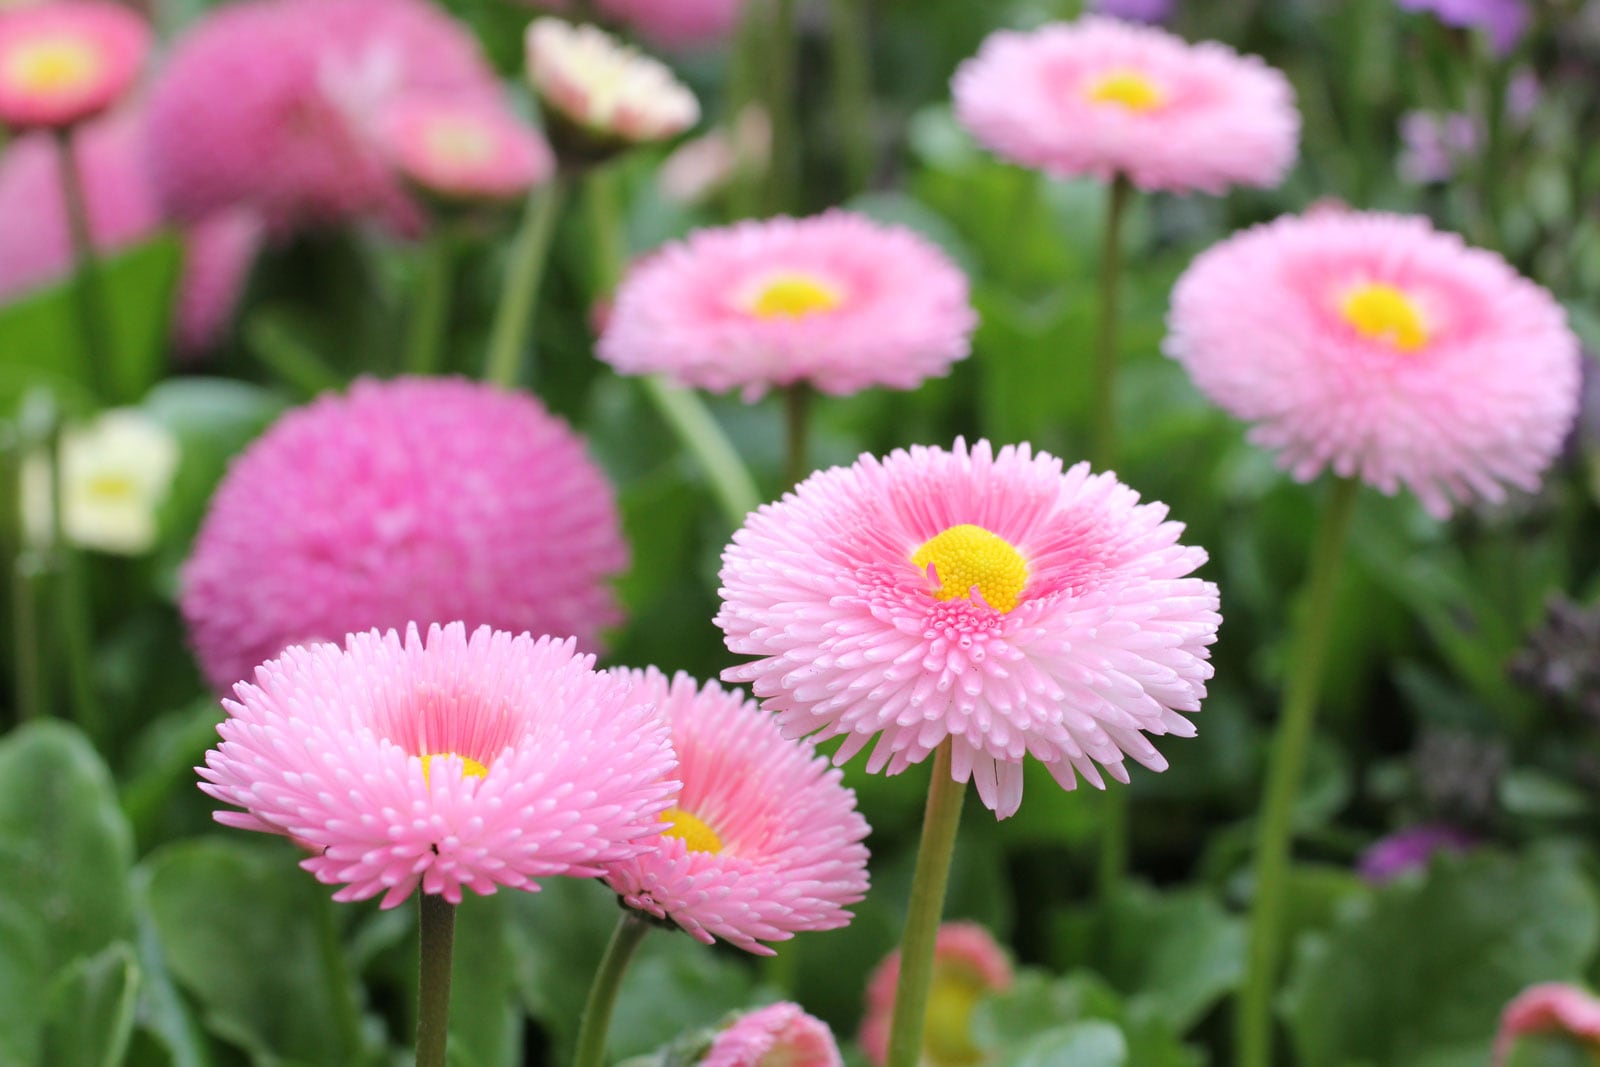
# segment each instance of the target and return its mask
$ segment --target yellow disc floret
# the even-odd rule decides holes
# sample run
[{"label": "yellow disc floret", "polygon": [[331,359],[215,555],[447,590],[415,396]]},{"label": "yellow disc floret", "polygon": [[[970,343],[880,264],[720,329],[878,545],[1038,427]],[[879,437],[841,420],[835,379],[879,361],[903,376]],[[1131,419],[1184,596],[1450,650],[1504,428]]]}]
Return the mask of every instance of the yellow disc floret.
[{"label": "yellow disc floret", "polygon": [[782,317],[797,318],[817,313],[835,310],[843,301],[843,293],[820,278],[800,273],[785,273],[771,278],[752,296],[747,305],[748,310],[757,317],[766,319]]},{"label": "yellow disc floret", "polygon": [[421,759],[425,782],[429,780],[432,761],[439,758],[453,757],[462,763],[462,777],[469,777],[484,778],[488,772],[487,766],[473,759],[454,753],[442,753],[422,755]]},{"label": "yellow disc floret", "polygon": [[48,37],[22,44],[5,58],[4,69],[8,81],[28,92],[44,95],[71,91],[82,87],[94,78],[98,67],[96,51],[85,42],[73,37]]},{"label": "yellow disc floret", "polygon": [[663,814],[663,820],[671,824],[670,828],[664,832],[664,836],[682,839],[690,851],[698,852],[719,853],[723,847],[721,839],[708,824],[696,816],[674,806]]},{"label": "yellow disc floret", "polygon": [[494,158],[495,140],[479,123],[455,117],[436,119],[428,125],[424,136],[427,154],[435,159],[464,166],[486,164]]},{"label": "yellow disc floret", "polygon": [[1403,352],[1410,352],[1421,348],[1428,342],[1429,334],[1422,315],[1415,301],[1402,290],[1384,283],[1369,283],[1354,289],[1342,302],[1341,311],[1345,319],[1364,337],[1384,342]]},{"label": "yellow disc floret", "polygon": [[972,1038],[972,1013],[978,1001],[989,990],[982,980],[962,973],[955,973],[936,965],[929,992],[927,1018],[924,1030],[923,1062],[934,1067],[971,1067],[982,1062],[983,1056]]},{"label": "yellow disc floret", "polygon": [[924,569],[932,563],[941,585],[934,595],[942,601],[966,596],[975,588],[987,604],[1003,613],[1014,609],[1027,578],[1027,565],[1020,553],[1007,541],[982,527],[970,524],[962,524],[948,528],[921,546],[910,559],[913,564]]},{"label": "yellow disc floret", "polygon": [[1160,85],[1147,76],[1135,70],[1121,69],[1104,74],[1089,85],[1086,95],[1091,102],[1117,105],[1134,112],[1148,112],[1161,107],[1166,101],[1166,94]]}]

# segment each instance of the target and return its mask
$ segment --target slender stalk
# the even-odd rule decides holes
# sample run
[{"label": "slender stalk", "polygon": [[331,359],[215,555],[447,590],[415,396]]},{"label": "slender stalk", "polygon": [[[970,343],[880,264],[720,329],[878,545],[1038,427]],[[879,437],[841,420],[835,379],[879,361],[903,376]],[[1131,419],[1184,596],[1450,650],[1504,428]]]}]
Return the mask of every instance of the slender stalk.
[{"label": "slender stalk", "polygon": [[[767,4],[760,2],[748,2],[744,4],[730,65],[727,94],[729,103],[724,133],[736,144],[739,119],[749,108],[758,107],[764,116],[767,110],[763,92],[765,84],[768,12]],[[729,198],[729,208],[733,219],[759,215],[765,191],[764,186],[771,163],[770,153],[760,166],[738,167]]]},{"label": "slender stalk", "polygon": [[484,374],[485,380],[509,388],[515,386],[522,379],[524,355],[535,314],[537,297],[548,260],[551,245],[565,195],[564,179],[558,176],[531,195],[512,252],[512,258],[503,285],[495,316]]},{"label": "slender stalk", "polygon": [[800,168],[799,124],[797,95],[798,37],[796,0],[771,0],[770,45],[767,72],[767,108],[771,125],[771,159],[766,190],[766,207],[769,214],[796,210],[793,201]]},{"label": "slender stalk", "polygon": [[83,554],[69,544],[65,533],[63,475],[63,454],[61,428],[58,422],[50,438],[51,545],[56,575],[59,634],[65,659],[67,686],[75,719],[89,737],[98,742],[106,740],[102,733],[103,723],[95,691],[93,672],[93,622],[89,593],[83,575]]},{"label": "slender stalk", "polygon": [[786,461],[785,476],[786,488],[791,488],[799,483],[809,471],[808,455],[808,425],[812,394],[810,388],[803,382],[798,382],[783,389],[786,435]]},{"label": "slender stalk", "polygon": [[1246,975],[1237,1006],[1235,1040],[1239,1067],[1269,1067],[1272,1061],[1272,1000],[1280,959],[1294,809],[1311,739],[1334,615],[1335,599],[1348,531],[1360,484],[1354,479],[1337,480],[1322,518],[1309,569],[1304,615],[1298,622],[1279,720],[1269,763],[1256,844],[1255,880]]},{"label": "slender stalk", "polygon": [[420,375],[436,373],[440,368],[448,328],[451,299],[455,236],[446,225],[437,223],[422,248],[420,276],[406,342],[405,367],[409,373]]},{"label": "slender stalk", "polygon": [[624,975],[637,949],[650,928],[650,924],[634,911],[625,911],[614,930],[594,979],[582,1014],[573,1067],[603,1067],[607,1037],[611,1018]]},{"label": "slender stalk", "polygon": [[419,909],[420,947],[419,974],[419,1006],[416,1045],[416,1067],[445,1067],[450,1003],[454,938],[455,907],[438,894],[421,893]]},{"label": "slender stalk", "polygon": [[831,66],[833,78],[833,102],[843,155],[847,197],[864,191],[870,183],[875,169],[875,155],[873,134],[870,38],[866,0],[832,0],[830,15]]},{"label": "slender stalk", "polygon": [[603,167],[589,173],[585,180],[584,196],[588,222],[591,228],[590,243],[595,265],[595,288],[597,296],[607,299],[612,295],[626,273],[631,251],[623,215],[618,179],[614,168]]},{"label": "slender stalk", "polygon": [[934,763],[906,924],[901,944],[901,964],[889,1039],[887,1067],[917,1067],[921,1059],[926,1012],[937,932],[943,910],[948,878],[966,787],[951,778],[952,742],[948,739],[940,746]]},{"label": "slender stalk", "polygon": [[41,662],[41,649],[37,633],[41,617],[37,587],[38,579],[41,569],[37,554],[23,549],[12,562],[11,572],[17,711],[19,719],[24,721],[41,717],[46,713],[48,698]]},{"label": "slender stalk", "polygon": [[1108,188],[1106,213],[1099,282],[1099,304],[1095,351],[1093,433],[1090,456],[1092,466],[1102,471],[1114,468],[1116,445],[1116,421],[1115,406],[1122,271],[1121,229],[1133,188],[1125,176],[1118,174]]},{"label": "slender stalk", "polygon": [[73,287],[88,373],[93,387],[105,396],[120,397],[122,385],[116,378],[109,321],[92,235],[87,199],[71,130],[61,129],[57,135],[61,183],[75,265]]}]

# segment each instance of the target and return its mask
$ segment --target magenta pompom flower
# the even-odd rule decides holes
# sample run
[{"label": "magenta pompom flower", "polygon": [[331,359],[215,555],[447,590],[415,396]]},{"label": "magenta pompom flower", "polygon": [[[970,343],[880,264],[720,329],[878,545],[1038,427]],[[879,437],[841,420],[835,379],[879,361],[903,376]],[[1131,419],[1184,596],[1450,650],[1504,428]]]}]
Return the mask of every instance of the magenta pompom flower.
[{"label": "magenta pompom flower", "polygon": [[843,1061],[836,1042],[829,1027],[794,1003],[780,1002],[742,1015],[717,1034],[704,1058],[699,1061],[699,1067],[842,1067]]},{"label": "magenta pompom flower", "polygon": [[1216,586],[1189,575],[1207,559],[1204,550],[1177,543],[1183,527],[1108,474],[1091,475],[1085,463],[1064,472],[1060,460],[1022,445],[999,449],[957,441],[953,450],[919,447],[814,474],[778,503],[766,505],[748,519],[723,555],[720,624],[732,652],[761,658],[723,673],[727,681],[748,681],[790,735],[844,736],[835,758],[842,763],[877,738],[866,769],[897,774],[951,739],[953,780],[973,780],[984,803],[1003,819],[1018,810],[1023,788],[1023,757],[1032,754],[1065,789],[1075,788],[1076,776],[1103,787],[1097,763],[1126,783],[1125,755],[1157,771],[1167,764],[1144,734],[1191,736],[1195,728],[1180,712],[1197,712],[1212,670],[1207,657],[1220,621]]},{"label": "magenta pompom flower", "polygon": [[1557,453],[1578,409],[1580,349],[1560,307],[1547,291],[1520,276],[1498,255],[1467,246],[1454,234],[1435,231],[1425,218],[1332,211],[1281,219],[1236,235],[1200,255],[1179,281],[1174,292],[1166,350],[1183,364],[1201,391],[1233,415],[1254,424],[1252,441],[1280,453],[1280,461],[1298,481],[1310,480],[1326,467],[1392,494],[1402,485],[1415,492],[1429,512],[1440,517],[1476,497],[1498,502],[1508,485],[1531,490]]},{"label": "magenta pompom flower", "polygon": [[288,645],[313,640],[341,640],[347,633],[457,620],[517,632],[576,636],[581,647],[594,648],[599,630],[619,619],[607,580],[622,570],[627,558],[612,488],[573,433],[532,398],[457,379],[403,379],[387,382],[359,381],[346,396],[328,396],[285,416],[236,460],[217,491],[181,576],[181,605],[199,661],[211,682],[222,690]]},{"label": "magenta pompom flower", "polygon": [[1495,1067],[1504,1067],[1509,1061],[1518,1039],[1524,1036],[1540,1034],[1566,1034],[1593,1055],[1600,1056],[1600,999],[1581,987],[1565,983],[1549,982],[1530,986],[1510,1002],[1504,1010],[1494,1044],[1493,1061]]},{"label": "magenta pompom flower", "polygon": [[941,251],[908,229],[880,224],[842,210],[806,219],[776,218],[699,231],[640,262],[623,281],[597,354],[625,374],[663,373],[682,383],[714,391],[738,388],[749,401],[770,389],[805,382],[826,393],[843,396],[876,384],[908,390],[967,356],[976,322],[965,276]]},{"label": "magenta pompom flower", "polygon": [[129,8],[102,0],[57,0],[0,12],[0,124],[19,128],[67,126],[102,112],[125,95],[136,79],[150,47],[151,33],[145,21]]},{"label": "magenta pompom flower", "polygon": [[855,795],[809,744],[784,739],[777,723],[741,694],[708,683],[702,688],[681,672],[671,679],[653,669],[615,673],[633,686],[634,699],[655,704],[669,719],[683,787],[664,818],[671,825],[650,850],[610,866],[605,880],[629,906],[672,921],[706,944],[718,937],[758,955],[774,954],[762,941],[786,941],[797,932],[840,928],[851,920],[846,908],[862,899],[868,887],[866,836],[870,829],[855,807]]},{"label": "magenta pompom flower", "polygon": [[[1009,989],[1015,979],[1010,959],[986,928],[973,922],[951,922],[940,925],[936,936],[929,1002],[934,1006],[925,1025],[922,1063],[928,1067],[965,1067],[983,1059],[971,1036],[971,1015],[978,1002],[987,995]],[[889,1037],[900,974],[900,953],[897,949],[884,959],[870,977],[866,995],[866,1009],[858,1039],[869,1063],[882,1066],[887,1060]]]},{"label": "magenta pompom flower", "polygon": [[497,102],[472,98],[412,96],[391,103],[380,121],[381,139],[388,157],[405,177],[427,192],[451,200],[502,200],[520,196],[555,173],[555,158],[541,136]]},{"label": "magenta pompom flower", "polygon": [[1142,190],[1221,192],[1233,184],[1270,187],[1280,183],[1296,157],[1300,122],[1289,82],[1280,72],[1253,56],[1242,56],[1216,42],[1190,44],[1162,29],[1089,15],[1073,23],[1048,25],[1031,32],[999,31],[987,39],[977,55],[960,66],[952,83],[956,115],[980,142],[1006,159],[1062,177],[1090,175],[1105,181],[1122,174]]},{"label": "magenta pompom flower", "polygon": [[217,812],[217,821],[234,827],[286,835],[318,853],[300,864],[325,884],[342,885],[334,899],[349,902],[383,894],[382,907],[394,907],[418,888],[458,904],[465,888],[486,896],[501,886],[533,890],[535,878],[559,875],[596,876],[602,865],[635,854],[659,829],[660,817],[676,787],[666,722],[653,706],[632,696],[627,685],[592,670],[592,657],[576,655],[572,642],[478,629],[470,635],[460,623],[430,628],[425,643],[417,631],[351,634],[342,648],[331,644],[296,645],[256,670],[254,682],[239,682],[218,731],[223,741],[206,755],[201,788],[212,797],[245,810]]}]

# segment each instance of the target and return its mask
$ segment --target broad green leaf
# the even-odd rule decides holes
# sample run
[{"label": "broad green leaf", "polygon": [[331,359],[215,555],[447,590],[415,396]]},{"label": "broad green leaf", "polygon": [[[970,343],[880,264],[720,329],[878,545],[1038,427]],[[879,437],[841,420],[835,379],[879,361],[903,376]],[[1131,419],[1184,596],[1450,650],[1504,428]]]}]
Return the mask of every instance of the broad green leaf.
[{"label": "broad green leaf", "polygon": [[1155,1018],[1133,1020],[1126,1005],[1110,987],[1093,975],[1079,970],[1058,979],[1041,971],[1023,970],[1010,990],[981,999],[974,1010],[971,1023],[974,1044],[999,1063],[1012,1063],[1016,1057],[1051,1050],[1067,1035],[1062,1031],[1092,1023],[1094,1027],[1084,1033],[1104,1034],[1106,1026],[1118,1036],[1114,1044],[1103,1036],[1074,1038],[1085,1043],[1073,1051],[1087,1062],[1101,1062],[1092,1056],[1121,1055],[1116,1061],[1140,1067],[1198,1067],[1202,1058]]},{"label": "broad green leaf", "polygon": [[[0,1064],[30,1064],[37,1060],[41,1024],[45,1011],[47,939],[44,927],[33,914],[11,900],[0,897]],[[0,864],[10,871],[12,855],[0,846]]]},{"label": "broad green leaf", "polygon": [[94,957],[80,958],[59,975],[51,994],[49,1014],[42,1040],[42,1061],[52,1067],[120,1067],[132,1034],[141,974],[131,946],[125,942],[116,942]]},{"label": "broad green leaf", "polygon": [[1001,1054],[996,1061],[999,1067],[1122,1067],[1130,1063],[1127,1043],[1120,1029],[1108,1022],[1089,1020],[1074,1023],[1039,1034]]}]

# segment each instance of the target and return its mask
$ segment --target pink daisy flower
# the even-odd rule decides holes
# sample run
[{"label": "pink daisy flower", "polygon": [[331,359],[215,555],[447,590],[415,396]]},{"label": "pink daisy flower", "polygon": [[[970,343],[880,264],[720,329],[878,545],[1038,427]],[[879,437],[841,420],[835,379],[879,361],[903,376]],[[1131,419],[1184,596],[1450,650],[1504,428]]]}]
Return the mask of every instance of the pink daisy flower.
[{"label": "pink daisy flower", "polygon": [[430,628],[425,643],[414,625],[405,632],[351,634],[342,648],[328,643],[293,647],[255,671],[255,681],[238,683],[200,775],[206,794],[245,810],[217,812],[216,820],[232,827],[286,835],[318,853],[300,864],[325,884],[342,886],[333,898],[345,902],[383,895],[382,907],[394,907],[418,888],[458,904],[465,888],[486,896],[502,886],[536,891],[535,878],[558,875],[595,877],[603,864],[634,854],[659,829],[661,813],[676,787],[666,723],[652,706],[634,698],[625,684],[592,671],[592,657],[575,655],[572,642],[452,625]]},{"label": "pink daisy flower", "polygon": [[1526,1035],[1546,1033],[1567,1034],[1596,1053],[1600,1053],[1600,1001],[1587,991],[1574,985],[1552,982],[1531,986],[1511,1001],[1504,1010],[1494,1045],[1493,1060],[1495,1067],[1503,1067],[1508,1061],[1518,1039]]},{"label": "pink daisy flower", "polygon": [[952,779],[974,782],[983,803],[1003,818],[1015,813],[1022,797],[1024,755],[1040,760],[1064,789],[1075,788],[1077,775],[1103,788],[1097,763],[1126,783],[1125,755],[1156,771],[1167,764],[1144,734],[1192,736],[1195,728],[1180,712],[1197,712],[1212,670],[1206,658],[1220,621],[1216,586],[1189,575],[1207,559],[1205,551],[1177,543],[1183,526],[1166,520],[1166,505],[1144,504],[1110,473],[1091,475],[1085,463],[1064,472],[1060,460],[1022,445],[993,451],[986,440],[970,448],[959,438],[951,451],[921,446],[814,474],[776,504],[765,505],[748,519],[723,554],[720,625],[730,651],[761,658],[723,673],[724,680],[750,682],[789,736],[845,737],[834,759],[842,764],[877,738],[866,769],[897,774],[952,740]]},{"label": "pink daisy flower", "polygon": [[1120,173],[1142,190],[1221,192],[1235,184],[1269,187],[1279,184],[1296,158],[1300,121],[1288,79],[1256,57],[1242,56],[1215,41],[1192,45],[1163,30],[1099,16],[1087,16],[1069,24],[1051,24],[1031,32],[1000,31],[987,38],[977,55],[960,66],[952,83],[956,116],[980,142],[1006,159],[1062,177],[1088,175],[1107,181]]},{"label": "pink daisy flower", "polygon": [[67,126],[104,111],[129,92],[150,48],[151,32],[144,20],[129,8],[102,0],[58,0],[0,12],[0,124],[21,128]]},{"label": "pink daisy flower", "polygon": [[699,1062],[699,1067],[843,1067],[843,1060],[831,1031],[825,1023],[805,1012],[798,1004],[780,1002],[742,1015],[717,1034],[708,1052]]},{"label": "pink daisy flower", "polygon": [[405,378],[387,382],[359,381],[346,396],[330,395],[285,416],[235,460],[215,494],[181,578],[181,606],[199,662],[210,681],[222,690],[291,643],[342,639],[346,633],[456,620],[508,630],[576,636],[581,647],[594,648],[599,630],[620,618],[607,580],[624,568],[627,556],[612,488],[572,432],[531,397],[460,380]]},{"label": "pink daisy flower", "polygon": [[1498,502],[1506,485],[1532,490],[1557,452],[1578,408],[1580,349],[1556,300],[1492,253],[1467,247],[1457,235],[1435,231],[1423,217],[1323,211],[1306,217],[1287,217],[1233,236],[1199,256],[1175,286],[1166,347],[1208,397],[1235,416],[1253,423],[1252,441],[1280,453],[1279,461],[1298,481],[1310,480],[1327,467],[1393,495],[1404,484],[1437,517],[1476,497]]},{"label": "pink daisy flower", "polygon": [[401,173],[426,192],[454,200],[501,200],[522,196],[533,186],[550,178],[555,172],[555,158],[541,136],[497,102],[470,98],[410,96],[391,103],[380,121],[380,137],[388,157]]},{"label": "pink daisy flower", "polygon": [[629,906],[672,921],[708,945],[718,937],[757,955],[775,954],[761,942],[789,940],[797,931],[838,929],[851,921],[847,906],[862,900],[868,887],[866,836],[870,829],[855,807],[855,795],[809,744],[786,740],[775,722],[746,697],[709,683],[700,689],[685,673],[669,678],[654,669],[615,672],[633,686],[634,699],[655,704],[669,720],[683,787],[664,818],[671,825],[650,850],[610,866],[604,878]]},{"label": "pink daisy flower", "polygon": [[[968,1067],[982,1058],[971,1037],[971,1013],[983,996],[1009,989],[1014,981],[1013,969],[1006,953],[983,926],[969,922],[942,923],[937,933],[922,1062],[927,1067]],[[868,1062],[878,1067],[886,1062],[895,998],[900,976],[900,951],[895,949],[874,971],[867,987],[866,1008],[859,1039]]]},{"label": "pink daisy flower", "polygon": [[622,283],[597,355],[623,374],[665,373],[677,381],[716,392],[739,388],[747,401],[757,399],[769,388],[805,382],[828,394],[845,395],[876,385],[909,390],[967,356],[976,321],[965,276],[941,251],[911,231],[838,210],[807,219],[776,218],[699,231],[637,263]]}]

